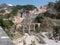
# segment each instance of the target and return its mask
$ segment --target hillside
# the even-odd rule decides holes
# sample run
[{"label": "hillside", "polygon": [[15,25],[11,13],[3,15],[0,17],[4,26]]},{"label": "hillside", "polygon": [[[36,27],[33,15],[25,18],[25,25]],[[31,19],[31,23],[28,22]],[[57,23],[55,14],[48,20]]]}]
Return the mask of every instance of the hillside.
[{"label": "hillside", "polygon": [[6,33],[10,38],[16,45],[59,45],[60,43],[60,6],[59,8],[60,4],[60,1],[58,1],[54,3],[53,2],[49,2],[49,3],[41,7],[39,7],[39,8],[33,5],[18,5],[14,6],[10,4],[7,4],[3,3],[5,4],[0,4],[0,25],[4,30]]}]

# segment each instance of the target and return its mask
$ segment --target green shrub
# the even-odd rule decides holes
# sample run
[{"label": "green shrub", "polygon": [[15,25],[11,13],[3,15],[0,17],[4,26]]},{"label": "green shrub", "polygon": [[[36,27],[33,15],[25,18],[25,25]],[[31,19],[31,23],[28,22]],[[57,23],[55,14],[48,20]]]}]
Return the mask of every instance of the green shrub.
[{"label": "green shrub", "polygon": [[3,21],[3,27],[9,27],[13,25],[13,22],[8,20],[4,20],[6,21]]},{"label": "green shrub", "polygon": [[44,20],[44,15],[43,14],[39,14],[36,18],[35,21],[39,23],[43,22],[42,21],[43,18]]}]

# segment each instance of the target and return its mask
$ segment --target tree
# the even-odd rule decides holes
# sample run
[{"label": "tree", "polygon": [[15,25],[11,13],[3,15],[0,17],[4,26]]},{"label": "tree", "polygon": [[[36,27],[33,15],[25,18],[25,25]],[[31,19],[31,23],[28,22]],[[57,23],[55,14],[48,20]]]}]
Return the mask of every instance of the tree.
[{"label": "tree", "polygon": [[8,18],[7,19],[11,17],[12,17],[10,13],[8,14],[6,14],[5,13],[4,18]]},{"label": "tree", "polygon": [[53,30],[54,28],[53,32],[53,36],[55,37],[59,36],[56,34],[60,33],[59,31],[60,27],[60,26],[53,26]]},{"label": "tree", "polygon": [[19,10],[23,8],[23,6],[21,5],[16,5],[16,8],[19,9]]},{"label": "tree", "polygon": [[13,22],[8,20],[4,20],[6,21],[3,21],[3,27],[7,27],[7,28],[13,25]]},{"label": "tree", "polygon": [[56,12],[56,16],[55,14],[56,19],[60,19],[60,12]]},{"label": "tree", "polygon": [[44,15],[42,14],[38,14],[38,15],[35,20],[36,22],[41,23],[42,21],[43,18],[44,20]]},{"label": "tree", "polygon": [[32,10],[36,8],[34,5],[25,5],[24,4],[23,9],[28,10]]},{"label": "tree", "polygon": [[56,19],[60,19],[60,0],[59,0],[57,1],[56,2],[54,8],[56,11],[55,13],[56,17],[55,15]]},{"label": "tree", "polygon": [[56,11],[60,12],[60,0],[59,0],[57,1],[56,2],[54,7],[56,10]]},{"label": "tree", "polygon": [[17,6],[13,6],[11,14],[16,15],[18,10],[16,7]]},{"label": "tree", "polygon": [[1,15],[0,18],[0,26],[2,26],[3,19]]},{"label": "tree", "polygon": [[47,11],[44,13],[44,16],[52,18],[56,17],[55,16],[55,14],[52,14],[55,12],[49,13],[51,12]]},{"label": "tree", "polygon": [[29,10],[27,11],[32,10],[36,8],[34,5],[15,5],[17,6],[13,6],[11,14],[16,15],[18,11],[19,10],[24,9],[26,11],[27,10]]}]

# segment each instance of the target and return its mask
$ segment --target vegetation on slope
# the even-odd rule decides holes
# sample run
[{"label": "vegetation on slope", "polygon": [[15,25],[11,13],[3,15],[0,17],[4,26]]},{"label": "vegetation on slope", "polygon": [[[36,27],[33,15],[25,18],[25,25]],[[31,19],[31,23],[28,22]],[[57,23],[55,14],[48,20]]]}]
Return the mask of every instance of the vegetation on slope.
[{"label": "vegetation on slope", "polygon": [[38,14],[38,15],[35,20],[36,22],[41,23],[43,21],[44,17],[44,15],[42,14]]},{"label": "vegetation on slope", "polygon": [[58,0],[55,4],[54,8],[56,11],[55,16],[56,14],[56,19],[60,19],[60,0]]}]

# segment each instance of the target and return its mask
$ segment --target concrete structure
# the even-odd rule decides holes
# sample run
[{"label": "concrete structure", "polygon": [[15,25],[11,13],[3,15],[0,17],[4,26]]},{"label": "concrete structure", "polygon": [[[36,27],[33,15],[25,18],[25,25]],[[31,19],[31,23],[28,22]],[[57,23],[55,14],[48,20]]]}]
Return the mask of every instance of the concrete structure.
[{"label": "concrete structure", "polygon": [[0,45],[15,45],[8,36],[4,31],[1,26],[0,29]]}]

